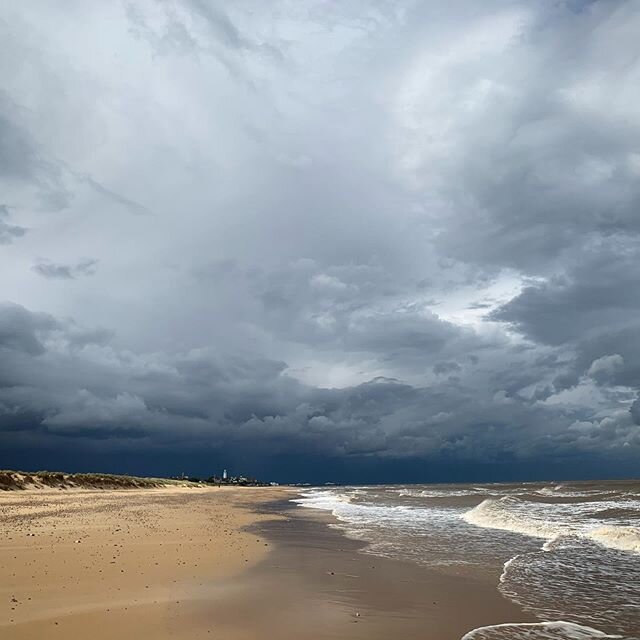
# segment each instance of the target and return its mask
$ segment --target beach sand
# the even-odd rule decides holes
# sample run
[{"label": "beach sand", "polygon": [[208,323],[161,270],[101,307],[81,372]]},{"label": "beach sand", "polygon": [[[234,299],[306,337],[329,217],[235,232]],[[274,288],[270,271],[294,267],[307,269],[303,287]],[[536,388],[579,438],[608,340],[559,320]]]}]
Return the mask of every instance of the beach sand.
[{"label": "beach sand", "polygon": [[206,627],[197,628],[191,620],[194,604],[207,599],[236,575],[265,556],[269,543],[241,530],[261,518],[249,509],[263,500],[272,499],[276,490],[244,488],[165,488],[157,489],[101,491],[85,490],[39,490],[0,493],[0,572],[3,577],[0,587],[0,635],[3,639],[78,638],[194,638],[208,636]]},{"label": "beach sand", "polygon": [[361,543],[349,540],[327,525],[327,519],[303,509],[282,509],[289,494],[286,488],[176,488],[106,491],[80,490],[38,490],[0,493],[0,636],[3,640],[76,639],[180,639],[221,638],[227,640],[281,638],[311,639],[324,638],[420,638],[424,640],[456,640],[472,628],[492,623],[532,619],[496,592],[497,575],[473,576],[441,573],[411,564],[360,553]]}]

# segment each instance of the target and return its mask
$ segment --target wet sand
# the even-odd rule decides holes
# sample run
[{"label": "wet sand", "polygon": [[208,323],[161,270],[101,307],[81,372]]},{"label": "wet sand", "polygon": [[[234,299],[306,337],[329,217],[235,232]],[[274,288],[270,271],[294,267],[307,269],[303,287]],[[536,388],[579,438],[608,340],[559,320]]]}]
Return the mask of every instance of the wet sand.
[{"label": "wet sand", "polygon": [[356,638],[378,639],[398,637],[426,640],[457,640],[473,627],[502,622],[529,621],[529,617],[495,590],[500,571],[472,577],[442,573],[406,563],[359,553],[362,544],[327,526],[328,517],[286,505],[287,489],[169,489],[132,491],[29,491],[0,494],[0,570],[5,578],[0,586],[0,637],[7,640],[69,639],[200,638],[219,638],[227,640]]},{"label": "wet sand", "polygon": [[[236,637],[233,633],[238,631],[238,619],[243,620],[241,638],[252,639],[273,637],[306,640],[337,638],[380,640],[394,638],[429,640],[459,640],[467,632],[480,626],[504,622],[527,622],[536,620],[501,595],[496,588],[502,568],[472,577],[466,571],[457,575],[430,570],[411,563],[360,553],[364,543],[345,538],[339,530],[328,527],[332,519],[319,512],[281,505],[263,505],[262,513],[287,513],[286,519],[263,521],[251,529],[274,543],[272,550],[263,560],[234,581],[238,591],[211,604],[210,614],[224,632],[220,637]],[[246,602],[256,603],[250,617],[242,614]]]}]

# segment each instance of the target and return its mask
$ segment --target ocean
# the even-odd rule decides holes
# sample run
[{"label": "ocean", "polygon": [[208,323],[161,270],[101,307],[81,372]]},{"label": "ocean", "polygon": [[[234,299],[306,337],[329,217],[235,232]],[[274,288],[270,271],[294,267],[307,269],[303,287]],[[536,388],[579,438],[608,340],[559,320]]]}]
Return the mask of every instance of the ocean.
[{"label": "ocean", "polygon": [[501,624],[469,630],[462,640],[588,640],[594,638],[640,638],[640,481],[449,485],[405,485],[311,488],[294,501],[304,507],[329,511],[346,535],[365,542],[363,552],[381,556],[404,559],[442,571],[459,575],[495,576],[496,589],[538,619],[539,623]]}]

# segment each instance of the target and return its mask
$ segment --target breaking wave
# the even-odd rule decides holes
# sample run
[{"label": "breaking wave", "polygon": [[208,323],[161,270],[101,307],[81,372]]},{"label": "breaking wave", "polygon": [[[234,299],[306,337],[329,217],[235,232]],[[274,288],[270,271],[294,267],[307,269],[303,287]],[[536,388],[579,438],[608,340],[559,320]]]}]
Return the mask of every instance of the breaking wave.
[{"label": "breaking wave", "polygon": [[336,519],[335,525],[349,536],[368,543],[363,552],[409,560],[458,575],[503,567],[498,586],[501,593],[538,619],[538,623],[499,624],[475,629],[467,633],[462,640],[592,640],[601,639],[640,640],[640,485],[636,482],[546,484],[538,483],[499,485],[435,485],[312,489],[296,500],[302,506],[329,511]]},{"label": "breaking wave", "polygon": [[[570,612],[574,621],[627,634],[637,633],[640,623],[640,528],[630,524],[640,512],[637,499],[619,494],[615,499],[611,498],[588,501],[544,502],[529,499],[525,496],[485,500],[462,515],[464,521],[479,527],[516,533],[545,541],[538,550],[516,555],[504,564],[499,589],[507,597],[544,620],[558,618]],[[523,629],[520,633],[535,634],[510,636],[532,638],[558,637],[556,628]],[[489,634],[488,639],[502,636]],[[587,637],[612,637],[603,635]]]},{"label": "breaking wave", "polygon": [[[551,540],[564,535],[571,535],[585,537],[612,549],[640,553],[640,527],[623,524],[605,524],[603,520],[596,518],[591,505],[584,507],[584,503],[534,503],[509,496],[497,499],[488,498],[462,516],[465,521],[476,526],[514,532],[533,537]],[[603,510],[600,502],[599,513],[615,513],[614,506]]]},{"label": "breaking wave", "polygon": [[528,623],[511,623],[487,626],[474,629],[463,636],[462,640],[576,640],[609,639],[622,639],[620,635],[609,635],[592,628],[563,621],[556,621],[552,622]]}]

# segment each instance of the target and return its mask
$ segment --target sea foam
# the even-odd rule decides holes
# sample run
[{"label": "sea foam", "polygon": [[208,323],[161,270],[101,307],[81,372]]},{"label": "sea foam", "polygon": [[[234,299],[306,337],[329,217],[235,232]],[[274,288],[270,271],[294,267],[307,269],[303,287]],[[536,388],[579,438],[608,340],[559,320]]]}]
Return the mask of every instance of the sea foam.
[{"label": "sea foam", "polygon": [[[570,504],[539,503],[524,501],[509,496],[498,499],[488,498],[461,516],[466,522],[480,527],[503,530],[552,541],[561,536],[578,536],[588,538],[608,548],[631,552],[640,553],[640,527],[625,525],[609,524],[581,512],[582,505],[574,503]],[[618,502],[611,505],[617,506]]]},{"label": "sea foam", "polygon": [[530,623],[510,623],[493,625],[477,628],[465,634],[461,640],[582,640],[605,639],[622,639],[620,635],[609,635],[590,627],[563,621],[554,621],[550,622]]}]

